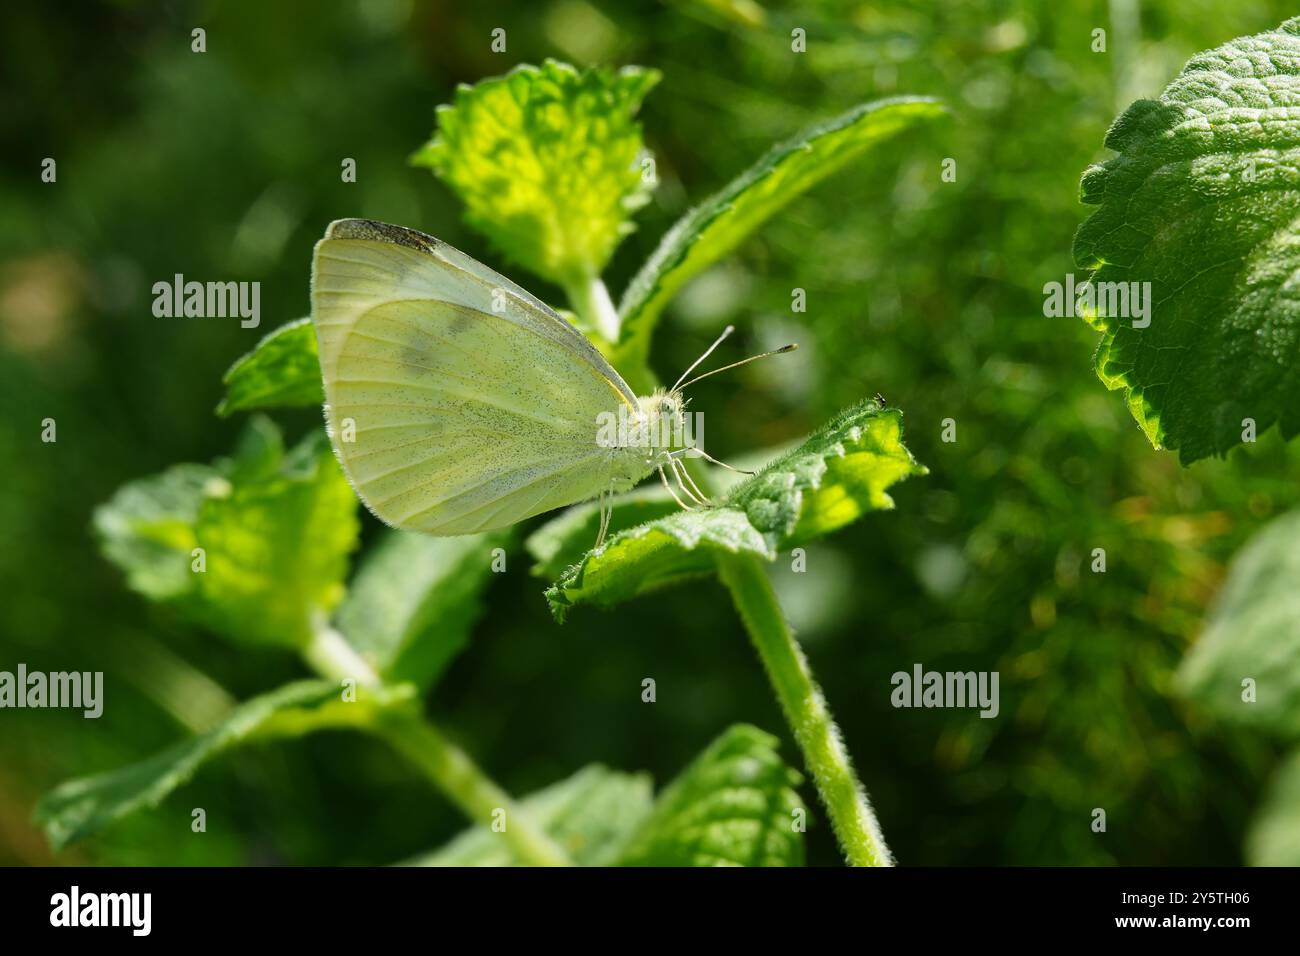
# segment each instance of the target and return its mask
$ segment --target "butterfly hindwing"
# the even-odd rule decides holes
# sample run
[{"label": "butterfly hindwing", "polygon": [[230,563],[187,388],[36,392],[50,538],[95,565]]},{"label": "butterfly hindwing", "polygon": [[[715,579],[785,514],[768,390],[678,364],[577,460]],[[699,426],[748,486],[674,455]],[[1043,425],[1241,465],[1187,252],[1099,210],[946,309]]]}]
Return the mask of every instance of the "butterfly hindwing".
[{"label": "butterfly hindwing", "polygon": [[608,451],[595,445],[597,415],[636,401],[626,384],[582,335],[522,289],[442,242],[413,231],[359,219],[334,222],[314,253],[312,298],[331,436],[340,461],[361,498],[384,521],[398,527],[438,534],[460,534],[500,528],[539,513],[596,496],[608,485]]}]

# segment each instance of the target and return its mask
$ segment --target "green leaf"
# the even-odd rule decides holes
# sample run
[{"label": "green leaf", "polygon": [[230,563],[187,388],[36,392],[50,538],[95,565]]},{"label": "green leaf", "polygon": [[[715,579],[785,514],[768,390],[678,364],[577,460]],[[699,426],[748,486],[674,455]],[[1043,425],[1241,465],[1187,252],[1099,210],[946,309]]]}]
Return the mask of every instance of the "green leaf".
[{"label": "green leaf", "polygon": [[430,686],[464,645],[483,610],[482,595],[492,574],[493,549],[505,547],[509,535],[496,533],[440,538],[392,530],[366,557],[338,614],[338,626],[349,642],[367,658],[387,681],[411,681],[423,689]]},{"label": "green leaf", "polygon": [[901,413],[870,400],[844,411],[791,452],[781,456],[752,477],[735,485],[715,506],[674,513],[615,534],[600,552],[591,551],[566,570],[545,593],[554,615],[562,621],[571,605],[586,604],[609,607],[635,596],[697,576],[714,572],[717,554],[749,553],[773,561],[779,551],[829,533],[870,511],[893,507],[886,488],[905,477],[927,473],[902,443]]},{"label": "green leaf", "polygon": [[227,495],[232,480],[244,481],[260,479],[278,468],[284,454],[282,438],[276,425],[261,415],[253,417],[242,432],[233,455],[208,465],[179,464],[160,474],[133,481],[119,489],[109,501],[95,510],[93,522],[104,555],[126,573],[128,586],[153,600],[182,603],[197,599],[198,581],[192,568],[198,543],[196,527],[205,497]]},{"label": "green leaf", "polygon": [[779,758],[776,738],[750,725],[735,725],[715,741],[659,796],[652,814],[635,835],[618,862],[631,866],[801,866],[804,858],[801,829],[795,826],[807,812],[796,790],[802,777]]},{"label": "green leaf", "polygon": [[[563,781],[526,797],[520,802],[529,814],[579,865],[592,866],[608,865],[616,858],[631,835],[652,810],[651,783],[646,775],[621,773],[592,764]],[[501,835],[479,826],[467,830],[440,850],[409,861],[408,866],[498,866],[517,865],[518,861]]]},{"label": "green leaf", "polygon": [[1300,750],[1288,756],[1275,772],[1248,830],[1245,841],[1245,856],[1249,866],[1300,867]]},{"label": "green leaf", "polygon": [[413,700],[411,687],[385,689],[371,693],[363,689],[355,702],[343,703],[338,684],[321,681],[295,682],[241,704],[214,729],[176,745],[143,762],[103,774],[65,782],[43,797],[35,811],[35,821],[42,825],[52,846],[58,850],[137,810],[155,807],[169,794],[191,779],[201,766],[238,745],[258,740],[296,736],[327,728],[367,726],[381,709],[407,705]]},{"label": "green leaf", "polygon": [[1113,123],[1104,143],[1120,155],[1084,171],[1080,199],[1100,207],[1078,230],[1074,245],[1076,262],[1094,271],[1091,283],[1150,283],[1148,327],[1133,328],[1133,319],[1111,314],[1086,316],[1103,334],[1096,358],[1097,372],[1109,389],[1125,389],[1129,409],[1154,446],[1178,450],[1183,464],[1226,452],[1243,440],[1243,419],[1252,418],[1259,433],[1276,423],[1288,440],[1300,432],[1300,301],[1292,290],[1300,259],[1296,225],[1300,205],[1300,17],[1272,31],[1237,39],[1193,58],[1157,100],[1137,100]]},{"label": "green leaf", "polygon": [[198,545],[194,530],[206,488],[219,486],[223,479],[218,468],[195,464],[179,464],[160,474],[131,482],[121,487],[109,501],[95,510],[93,522],[103,554],[124,572],[129,586],[150,599],[160,601],[175,600],[193,591],[194,581],[191,571],[192,549]]},{"label": "green leaf", "polygon": [[[600,521],[600,508],[598,502],[587,502],[573,506],[539,527],[525,540],[525,548],[536,561],[531,572],[538,577],[554,580],[568,567],[578,562],[597,539]],[[680,509],[662,485],[648,485],[614,497],[611,503],[613,508],[608,532],[612,534],[676,512]]]},{"label": "green leaf", "polygon": [[[1244,547],[1234,560],[1206,630],[1180,666],[1177,685],[1184,694],[1224,720],[1292,737],[1300,734],[1300,593],[1295,586],[1300,577],[1300,512],[1292,512],[1274,519]],[[1243,679],[1255,681],[1255,702],[1243,701]]]},{"label": "green leaf", "polygon": [[309,317],[279,327],[263,338],[254,349],[235,362],[223,377],[228,391],[216,410],[217,414],[226,417],[238,411],[284,407],[321,405],[324,401],[315,334]]},{"label": "green leaf", "polygon": [[230,481],[209,492],[201,506],[194,535],[205,552],[206,570],[195,574],[203,621],[219,633],[238,641],[305,647],[319,622],[333,611],[344,595],[349,554],[357,544],[359,532],[355,495],[341,470],[322,431],[315,431],[288,455],[268,459],[264,452],[244,460],[243,473],[238,459]]},{"label": "green leaf", "polygon": [[885,489],[909,476],[928,474],[902,443],[902,412],[886,408],[875,400],[867,400],[840,413],[798,447],[773,461],[756,475],[734,486],[727,495],[727,505],[744,511],[752,525],[764,535],[772,559],[777,550],[796,546],[840,529],[870,511],[892,509],[894,503]]},{"label": "green leaf", "polygon": [[645,95],[660,78],[656,71],[630,67],[615,72],[605,68],[580,69],[548,59],[541,67],[522,65],[505,75],[458,87],[452,104],[438,107],[438,129],[432,140],[412,157],[412,163],[432,168],[465,202],[467,220],[514,260],[536,274],[569,289],[580,288],[600,274],[622,237],[633,229],[627,217],[648,198],[638,161],[642,148],[641,127],[632,119]]},{"label": "green leaf", "polygon": [[[251,417],[238,439],[233,454],[228,458],[217,461],[228,481],[239,483],[261,481],[275,475],[284,464],[285,450],[283,435],[278,426],[267,416],[259,414]],[[210,494],[224,494],[226,489],[218,484],[208,488]]]},{"label": "green leaf", "polygon": [[919,123],[943,115],[944,109],[936,100],[920,97],[902,97],[863,104],[828,121],[812,126],[773,148],[743,174],[677,221],[627,288],[619,307],[623,330],[614,357],[616,367],[634,368],[646,360],[653,328],[661,311],[683,283],[732,251],[756,229],[798,196],[863,154],[866,150]]},{"label": "green leaf", "polygon": [[571,607],[584,603],[608,608],[636,596],[713,573],[715,552],[737,553],[744,552],[767,555],[765,542],[740,511],[723,507],[679,513],[635,527],[610,539],[600,552],[589,551],[578,564],[567,569],[545,593],[553,615],[562,623]]},{"label": "green leaf", "polygon": [[104,555],[126,572],[129,585],[153,600],[170,602],[206,626],[234,640],[302,647],[309,641],[317,623],[330,614],[342,598],[349,554],[357,543],[359,528],[355,496],[320,429],[287,454],[278,428],[265,416],[254,416],[242,434],[234,455],[211,466],[177,465],[163,474],[127,484],[96,512],[94,521]]}]

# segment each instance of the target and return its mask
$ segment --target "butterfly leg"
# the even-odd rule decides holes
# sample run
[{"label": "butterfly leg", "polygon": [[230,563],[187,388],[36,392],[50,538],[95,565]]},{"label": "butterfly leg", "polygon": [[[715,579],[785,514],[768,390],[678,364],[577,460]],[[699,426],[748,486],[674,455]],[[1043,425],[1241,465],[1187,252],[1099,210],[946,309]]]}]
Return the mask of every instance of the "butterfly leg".
[{"label": "butterfly leg", "polygon": [[662,466],[659,466],[658,471],[664,486],[679,506],[684,510],[693,510],[690,506],[684,503],[668,482],[666,475]]},{"label": "butterfly leg", "polygon": [[607,533],[612,511],[611,492],[602,492],[599,497],[600,517],[600,522],[598,536],[594,549],[598,550],[603,546]]},{"label": "butterfly leg", "polygon": [[705,505],[707,502],[703,495],[699,493],[698,489],[692,490],[695,484],[691,481],[691,487],[686,486],[690,476],[685,474],[685,468],[679,459],[670,459],[669,466],[678,488],[686,499],[694,504]]},{"label": "butterfly leg", "polygon": [[736,468],[714,458],[698,447],[692,449],[706,460],[714,464],[735,472],[746,475],[753,475],[755,472]]},{"label": "butterfly leg", "polygon": [[672,467],[677,478],[679,486],[699,503],[703,505],[708,503],[708,498],[700,490],[690,474],[683,461],[679,458],[673,458]]}]

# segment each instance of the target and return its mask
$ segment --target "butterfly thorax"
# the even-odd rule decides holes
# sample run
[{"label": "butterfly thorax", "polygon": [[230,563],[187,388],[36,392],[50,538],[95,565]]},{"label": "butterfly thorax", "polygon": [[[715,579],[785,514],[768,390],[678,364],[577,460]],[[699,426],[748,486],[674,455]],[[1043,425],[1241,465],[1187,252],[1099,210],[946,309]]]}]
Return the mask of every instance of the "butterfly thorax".
[{"label": "butterfly thorax", "polygon": [[638,397],[636,408],[624,405],[615,413],[598,422],[597,443],[611,450],[611,475],[617,484],[631,486],[694,444],[689,428],[683,400],[679,394],[660,389],[647,396]]}]

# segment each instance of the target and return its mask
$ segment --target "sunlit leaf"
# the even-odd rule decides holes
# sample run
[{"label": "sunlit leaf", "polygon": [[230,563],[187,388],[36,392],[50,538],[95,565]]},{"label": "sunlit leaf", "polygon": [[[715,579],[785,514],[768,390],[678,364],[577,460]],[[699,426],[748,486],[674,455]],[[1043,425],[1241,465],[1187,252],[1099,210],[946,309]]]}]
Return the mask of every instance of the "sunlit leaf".
[{"label": "sunlit leaf", "polygon": [[[525,540],[525,548],[535,560],[531,573],[553,581],[568,567],[576,563],[593,545],[598,534],[600,521],[600,503],[592,501],[574,506],[542,525]],[[680,509],[662,485],[649,484],[613,498],[609,533],[614,534],[637,525],[674,513]]]},{"label": "sunlit leaf", "polygon": [[[1092,269],[1095,290],[1107,283],[1150,283],[1146,316],[1122,315],[1124,300],[1110,301],[1085,317],[1104,333],[1096,357],[1097,372],[1109,388],[1125,390],[1130,411],[1154,445],[1178,450],[1183,464],[1224,452],[1241,443],[1253,424],[1256,434],[1278,423],[1284,438],[1300,435],[1300,305],[1295,283],[1300,263],[1300,18],[1271,31],[1238,39],[1194,57],[1156,100],[1137,100],[1115,121],[1104,142],[1119,155],[1084,172],[1080,198],[1100,207],[1079,229],[1073,248],[1078,265]],[[1136,287],[1112,286],[1113,294]]]},{"label": "sunlit leaf", "polygon": [[598,277],[621,238],[633,229],[628,215],[647,200],[647,187],[638,160],[642,150],[641,126],[632,119],[642,100],[659,78],[657,71],[631,67],[615,71],[603,68],[579,69],[549,59],[540,66],[522,65],[505,75],[458,87],[453,103],[437,109],[438,129],[432,140],[412,157],[412,163],[432,168],[465,202],[467,220],[496,244],[506,255],[532,272],[569,289]]},{"label": "sunlit leaf", "polygon": [[131,588],[153,600],[175,600],[193,591],[194,581],[191,571],[192,549],[196,546],[195,527],[206,487],[223,480],[217,468],[195,464],[179,464],[157,475],[130,482],[119,489],[108,502],[96,509],[93,522],[104,555],[124,572]]},{"label": "sunlit leaf", "polygon": [[834,118],[811,127],[775,147],[728,185],[683,216],[669,231],[626,290],[619,307],[623,330],[614,357],[616,366],[634,368],[645,361],[656,319],[677,290],[688,280],[730,252],[788,203],[878,144],[919,123],[943,115],[943,107],[931,98],[902,97],[863,104]]},{"label": "sunlit leaf", "polygon": [[642,593],[713,571],[718,553],[747,553],[773,561],[779,551],[833,531],[869,511],[893,507],[886,488],[905,477],[926,473],[902,443],[901,413],[871,399],[843,412],[795,449],[778,458],[754,476],[733,486],[717,505],[688,511],[678,511],[615,534],[600,552],[590,551],[564,572],[546,594],[554,614],[561,620],[573,604],[591,604],[608,607]]},{"label": "sunlit leaf", "polygon": [[320,406],[324,401],[315,334],[309,317],[279,327],[263,338],[254,349],[235,362],[223,377],[228,391],[216,410],[223,418],[239,411],[296,406]]},{"label": "sunlit leaf", "polygon": [[303,647],[308,643],[320,620],[329,616],[344,596],[349,553],[356,547],[359,534],[356,499],[331,450],[323,431],[316,431],[277,464],[272,472],[244,478],[237,475],[204,497],[194,535],[204,554],[205,569],[194,574],[205,623],[232,640]]},{"label": "sunlit leaf", "polygon": [[355,497],[321,431],[311,434],[294,450],[285,452],[279,430],[267,417],[254,416],[244,431],[233,455],[209,466],[179,465],[157,476],[129,483],[96,511],[95,524],[105,556],[123,569],[131,586],[151,599],[170,603],[231,640],[302,647],[343,598],[349,556],[360,534]]}]

